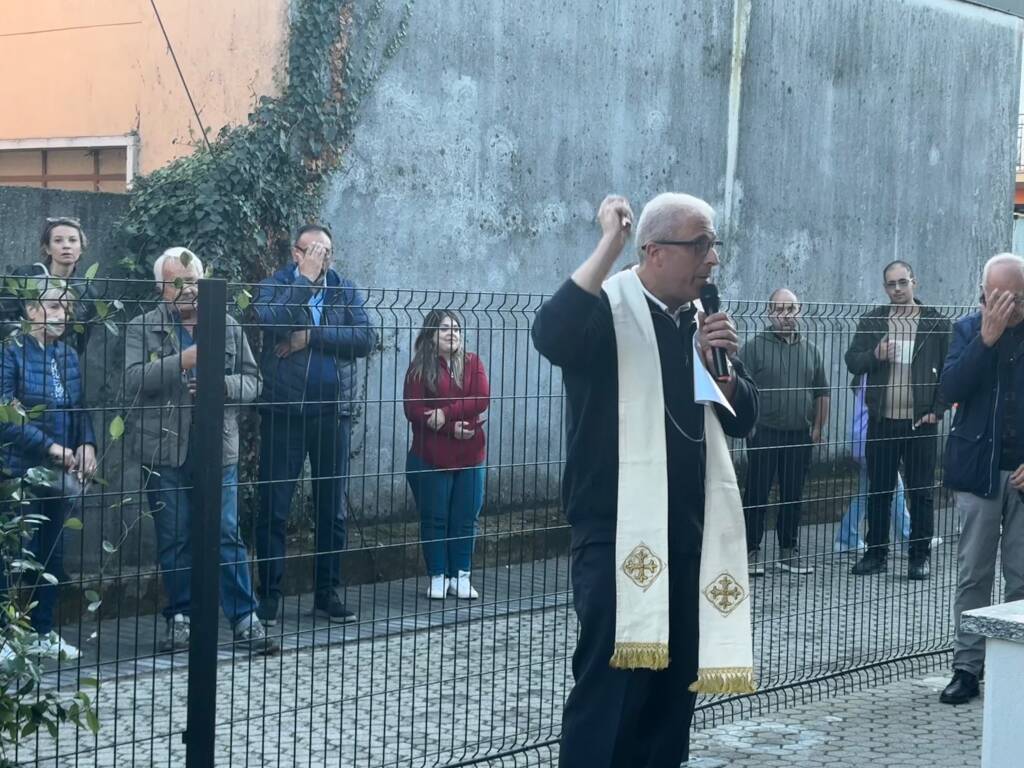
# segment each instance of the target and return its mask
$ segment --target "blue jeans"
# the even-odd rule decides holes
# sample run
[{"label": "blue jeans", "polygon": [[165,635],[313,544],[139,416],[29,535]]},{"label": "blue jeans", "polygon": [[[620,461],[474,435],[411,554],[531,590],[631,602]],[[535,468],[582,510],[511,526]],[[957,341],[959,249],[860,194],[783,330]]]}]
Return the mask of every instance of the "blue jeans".
[{"label": "blue jeans", "polygon": [[266,410],[261,412],[259,484],[259,513],[256,532],[260,596],[280,596],[287,552],[286,529],[293,495],[307,454],[310,460],[313,502],[315,510],[315,543],[314,590],[319,594],[341,587],[341,553],[346,545],[347,491],[351,425],[349,416],[339,414],[337,410],[326,408],[317,414],[307,415],[284,411]]},{"label": "blue jeans", "polygon": [[[177,614],[189,615],[191,566],[190,519],[194,491],[190,459],[180,468],[164,466],[154,467],[148,479],[146,490],[155,525],[161,574],[167,599],[163,613],[168,619]],[[251,579],[248,554],[239,532],[237,504],[238,468],[236,464],[223,467],[223,481],[220,536],[220,599],[225,615],[233,624],[253,613],[256,608]]]},{"label": "blue jeans", "polygon": [[[869,486],[867,463],[861,461],[857,493],[851,500],[850,507],[842,520],[834,541],[835,546],[847,549],[863,548],[865,543],[860,533],[861,525],[867,511]],[[892,528],[892,537],[894,542],[898,542],[905,546],[910,534],[910,517],[906,508],[904,486],[902,477],[898,472],[896,489],[891,506]]]},{"label": "blue jeans", "polygon": [[478,519],[483,503],[485,472],[483,465],[464,469],[446,470],[434,468],[414,454],[408,453],[406,469],[406,476],[421,516],[421,535],[423,552],[428,574],[432,576],[445,575],[456,577],[459,571],[470,571]]}]

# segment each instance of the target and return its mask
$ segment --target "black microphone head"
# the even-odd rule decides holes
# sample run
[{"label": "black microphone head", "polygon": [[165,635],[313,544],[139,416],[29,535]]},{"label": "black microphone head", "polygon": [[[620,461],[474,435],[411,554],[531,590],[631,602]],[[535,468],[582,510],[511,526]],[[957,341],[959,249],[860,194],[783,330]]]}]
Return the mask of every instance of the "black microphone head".
[{"label": "black microphone head", "polygon": [[714,314],[719,312],[720,306],[719,293],[716,285],[712,283],[706,283],[700,290],[699,296],[701,304],[706,314]]}]

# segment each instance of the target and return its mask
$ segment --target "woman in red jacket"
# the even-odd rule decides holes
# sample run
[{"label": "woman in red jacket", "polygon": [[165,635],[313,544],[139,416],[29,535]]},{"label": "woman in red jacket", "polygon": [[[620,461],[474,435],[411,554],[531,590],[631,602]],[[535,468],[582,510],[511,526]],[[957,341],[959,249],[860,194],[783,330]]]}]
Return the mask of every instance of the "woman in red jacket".
[{"label": "woman in red jacket", "polygon": [[427,316],[414,344],[413,358],[406,376],[404,390],[404,409],[412,427],[413,441],[407,460],[406,475],[421,516],[421,534],[424,558],[430,578],[429,599],[443,599],[447,593],[462,599],[476,599],[479,595],[470,583],[471,561],[479,514],[483,503],[486,447],[482,415],[489,405],[489,386],[484,366],[477,355],[465,351],[460,322],[455,314],[446,310],[432,310]]}]

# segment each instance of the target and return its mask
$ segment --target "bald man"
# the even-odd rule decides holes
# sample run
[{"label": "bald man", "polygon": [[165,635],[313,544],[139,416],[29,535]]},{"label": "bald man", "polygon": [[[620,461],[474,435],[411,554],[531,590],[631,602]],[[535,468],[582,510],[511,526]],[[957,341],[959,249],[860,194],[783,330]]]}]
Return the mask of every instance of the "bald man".
[{"label": "bald man", "polygon": [[940,696],[941,703],[960,704],[978,696],[985,651],[985,638],[959,629],[962,612],[989,605],[994,581],[996,556],[1001,541],[1001,559],[1005,583],[1004,601],[1024,600],[1024,416],[1024,279],[1024,258],[1011,254],[1000,254],[990,259],[984,267],[980,310],[955,323],[952,344],[943,369],[940,384],[945,400],[958,403],[944,457],[945,484],[955,492],[955,504],[962,527],[958,548],[958,581],[954,604],[956,628],[953,662],[953,679]]},{"label": "bald man", "polygon": [[803,488],[813,444],[821,442],[830,407],[829,386],[821,352],[798,329],[801,307],[796,294],[786,288],[779,288],[769,297],[768,310],[769,327],[743,346],[740,357],[761,394],[761,405],[755,431],[747,440],[747,474],[743,497],[745,513],[749,571],[752,576],[765,575],[760,549],[764,533],[768,499],[772,485],[778,479],[780,500],[776,529],[779,569],[796,574],[811,574],[814,568],[799,558],[798,534]]}]

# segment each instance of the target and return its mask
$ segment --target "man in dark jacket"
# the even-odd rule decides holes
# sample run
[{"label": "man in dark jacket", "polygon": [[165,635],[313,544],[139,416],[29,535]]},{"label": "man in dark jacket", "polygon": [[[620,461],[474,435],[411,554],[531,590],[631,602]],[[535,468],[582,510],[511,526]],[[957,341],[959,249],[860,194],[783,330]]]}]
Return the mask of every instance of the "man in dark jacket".
[{"label": "man in dark jacket", "polygon": [[1004,599],[1008,602],[1024,599],[1024,405],[1024,258],[1010,254],[1000,254],[989,260],[984,269],[980,311],[960,320],[954,327],[953,342],[941,376],[943,398],[957,404],[944,459],[945,484],[955,492],[955,504],[962,528],[958,545],[958,581],[954,604],[955,634],[952,679],[939,700],[952,705],[965,702],[979,694],[978,681],[984,665],[985,641],[982,636],[960,631],[961,612],[990,605],[997,553],[1001,541],[1001,559],[1005,583]]},{"label": "man in dark jacket", "polygon": [[871,310],[861,317],[845,359],[851,375],[867,375],[866,402],[869,420],[866,446],[869,486],[867,552],[851,571],[857,575],[880,573],[887,569],[889,510],[900,461],[904,463],[911,513],[908,578],[927,580],[933,527],[933,499],[938,424],[946,409],[937,384],[949,344],[950,322],[915,298],[916,281],[910,264],[896,260],[883,269],[883,283],[891,304]]},{"label": "man in dark jacket", "polygon": [[694,401],[694,333],[710,368],[711,346],[725,350],[731,359],[729,380],[721,385],[736,414],[715,405],[725,434],[740,438],[750,432],[757,418],[757,391],[737,357],[737,333],[726,313],[709,314],[698,331],[695,301],[718,261],[719,246],[710,205],[689,195],[662,194],[646,205],[636,229],[641,263],[637,270],[651,314],[664,387],[664,426],[667,473],[669,580],[669,666],[663,670],[611,668],[616,621],[615,544],[618,514],[619,420],[617,345],[611,307],[602,284],[629,237],[633,215],[625,198],[609,196],[597,213],[603,236],[592,254],[539,310],[531,332],[536,349],[561,370],[567,395],[567,452],[561,495],[571,530],[573,600],[581,628],[572,666],[576,683],[565,705],[559,763],[562,768],[611,768],[621,766],[677,766],[688,757],[688,738],[695,696],[687,687],[697,679],[697,600],[704,519],[704,406]]},{"label": "man in dark jacket", "polygon": [[293,261],[260,284],[253,305],[264,336],[260,364],[264,384],[261,398],[260,499],[256,539],[259,562],[259,618],[269,625],[277,624],[280,611],[281,585],[286,555],[286,527],[293,493],[307,454],[311,464],[315,515],[315,611],[335,622],[355,621],[356,615],[347,609],[336,590],[341,586],[340,553],[346,542],[346,491],[349,460],[350,416],[356,388],[356,359],[368,356],[377,343],[359,292],[332,268],[332,239],[327,227],[310,223],[299,230],[292,251]]}]

